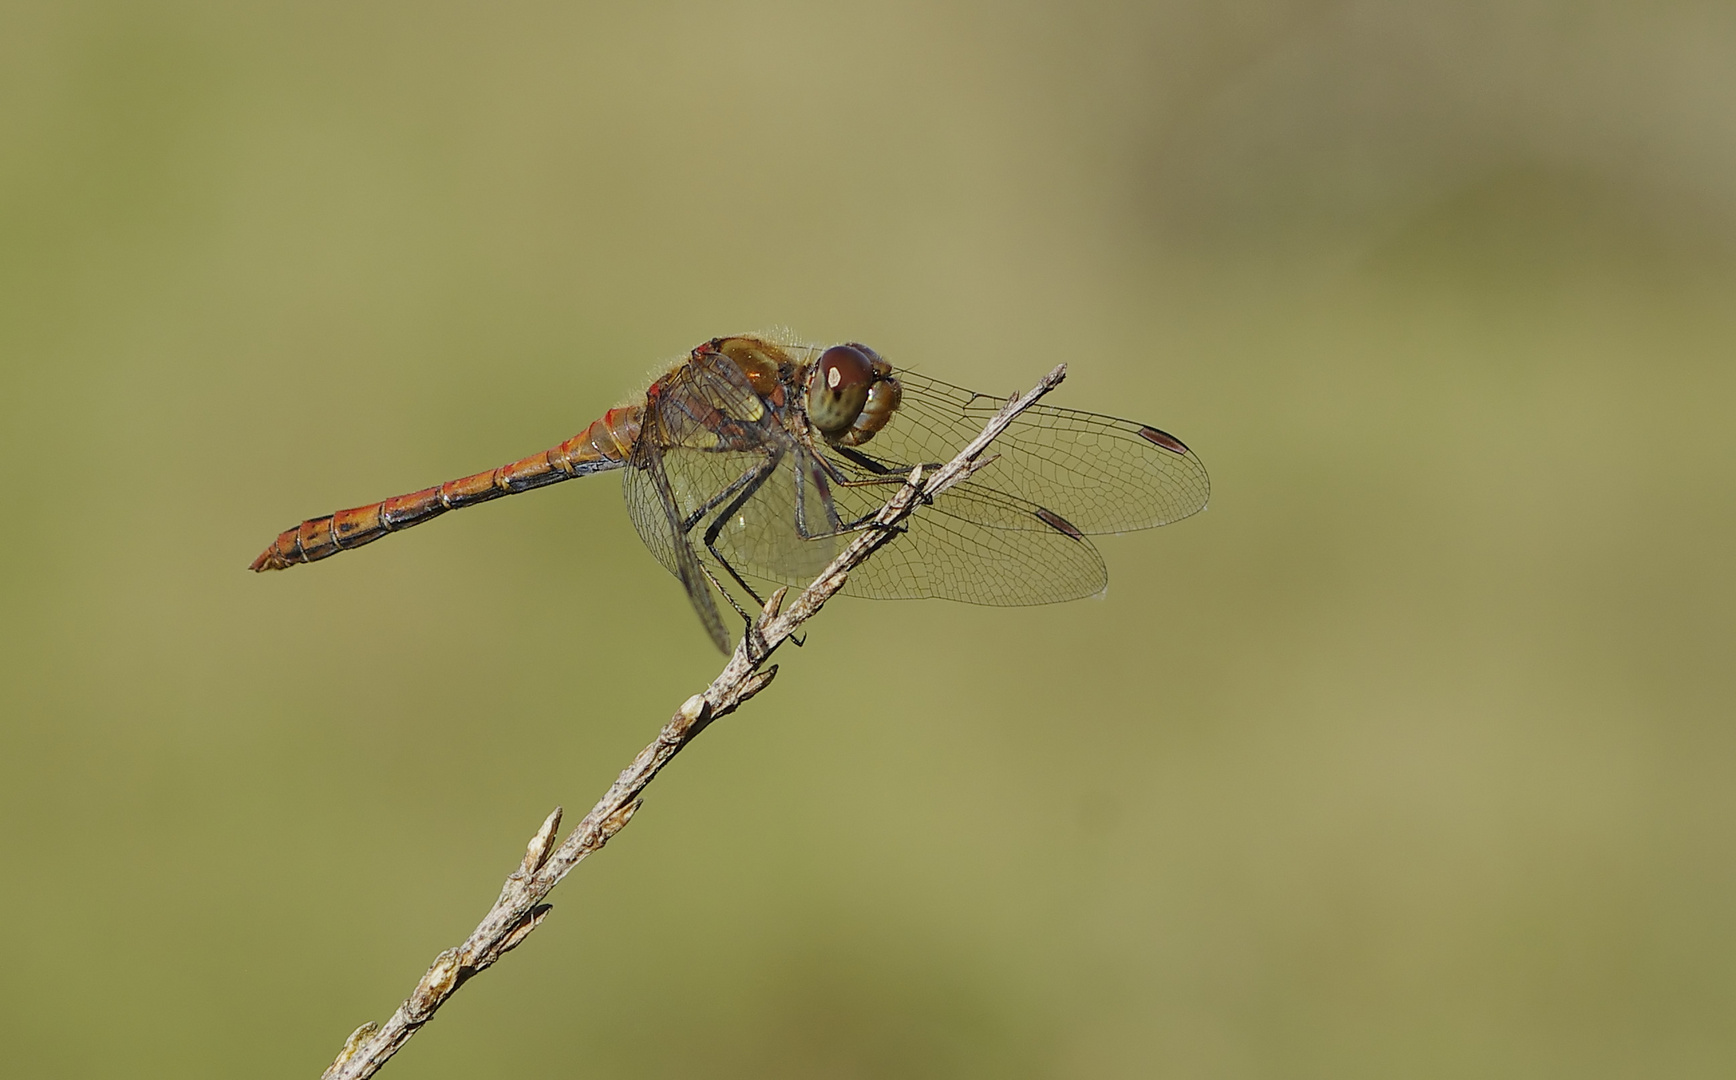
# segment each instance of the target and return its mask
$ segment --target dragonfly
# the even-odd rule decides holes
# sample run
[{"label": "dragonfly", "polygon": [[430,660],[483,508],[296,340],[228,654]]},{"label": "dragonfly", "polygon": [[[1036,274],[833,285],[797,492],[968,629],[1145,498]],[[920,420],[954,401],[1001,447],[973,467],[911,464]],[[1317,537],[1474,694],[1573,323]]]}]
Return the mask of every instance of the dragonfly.
[{"label": "dragonfly", "polygon": [[[726,654],[732,649],[717,596],[752,625],[744,599],[763,606],[761,588],[809,583],[876,514],[917,465],[929,472],[961,450],[1008,400],[958,387],[913,370],[899,370],[865,344],[811,345],[774,334],[746,334],[710,339],[652,383],[641,401],[608,410],[580,433],[552,448],[500,467],[393,498],[307,520],[283,532],[250,566],[256,572],[323,560],[454,510],[594,473],[621,471],[628,514],[645,547],[679,580],[709,638]],[[1088,537],[1162,526],[1206,508],[1210,481],[1198,456],[1173,434],[1138,422],[1038,403],[1019,415],[996,442],[993,463],[935,498],[907,521],[904,534],[850,574],[843,592],[871,598],[942,598],[997,607],[1045,604],[1093,596],[1107,588],[1106,564]]]}]

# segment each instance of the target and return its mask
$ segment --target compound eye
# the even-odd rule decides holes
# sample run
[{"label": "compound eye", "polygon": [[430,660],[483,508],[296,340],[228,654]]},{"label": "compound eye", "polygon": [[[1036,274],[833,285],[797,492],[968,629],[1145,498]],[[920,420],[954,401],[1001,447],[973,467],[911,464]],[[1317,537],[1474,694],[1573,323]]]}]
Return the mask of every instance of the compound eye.
[{"label": "compound eye", "polygon": [[874,379],[874,362],[859,348],[848,345],[838,345],[827,349],[816,362],[808,393],[808,414],[810,422],[824,435],[838,435],[848,430],[862,412]]},{"label": "compound eye", "polygon": [[873,348],[859,342],[849,342],[844,346],[855,350],[867,357],[876,368],[884,366],[889,367],[886,363]]}]

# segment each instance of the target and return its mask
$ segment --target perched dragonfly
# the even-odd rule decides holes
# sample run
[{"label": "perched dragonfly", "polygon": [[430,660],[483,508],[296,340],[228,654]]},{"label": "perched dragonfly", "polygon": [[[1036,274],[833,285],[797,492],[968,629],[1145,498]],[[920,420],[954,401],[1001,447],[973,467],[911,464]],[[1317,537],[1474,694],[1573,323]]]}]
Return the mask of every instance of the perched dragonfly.
[{"label": "perched dragonfly", "polygon": [[[709,340],[650,386],[642,402],[611,409],[579,434],[554,448],[492,470],[303,523],[284,532],[250,566],[257,572],[317,561],[456,509],[588,474],[622,469],[629,517],[648,549],[680,580],[708,635],[726,653],[731,647],[713,590],[748,619],[737,591],[759,603],[758,583],[806,585],[872,517],[915,466],[943,464],[974,437],[1004,402],[909,370],[897,371],[874,350],[856,342],[821,348],[756,334]],[[907,533],[851,573],[844,592],[873,598],[943,598],[988,605],[1030,605],[1078,599],[1104,590],[1107,572],[1088,535],[1150,528],[1191,516],[1207,504],[1209,481],[1200,460],[1174,435],[1141,423],[1039,404],[1022,413],[991,447],[998,459],[909,519]]]}]

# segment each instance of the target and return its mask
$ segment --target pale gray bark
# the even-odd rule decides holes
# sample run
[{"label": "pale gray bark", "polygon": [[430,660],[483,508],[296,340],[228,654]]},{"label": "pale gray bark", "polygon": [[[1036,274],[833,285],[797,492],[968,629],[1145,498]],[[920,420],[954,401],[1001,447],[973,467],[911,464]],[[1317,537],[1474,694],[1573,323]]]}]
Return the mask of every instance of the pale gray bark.
[{"label": "pale gray bark", "polygon": [[426,1023],[462,983],[523,942],[552,909],[543,900],[578,863],[597,850],[625,826],[639,806],[641,794],[660,770],[710,723],[736,709],[772,682],[777,667],[762,667],[779,646],[843,587],[849,572],[898,535],[901,523],[924,503],[993,461],[982,456],[991,442],[1019,414],[1061,382],[1066,365],[1056,367],[1027,394],[1011,399],[952,461],[925,476],[918,466],[876,517],[816,579],[783,607],[787,589],[779,589],[738,645],[722,672],[702,693],[689,698],[558,847],[553,845],[563,811],[557,806],[530,841],[520,866],[509,875],[494,906],[464,942],[439,954],[410,995],[383,1025],[368,1022],[352,1033],[321,1080],[361,1080],[374,1074]]}]

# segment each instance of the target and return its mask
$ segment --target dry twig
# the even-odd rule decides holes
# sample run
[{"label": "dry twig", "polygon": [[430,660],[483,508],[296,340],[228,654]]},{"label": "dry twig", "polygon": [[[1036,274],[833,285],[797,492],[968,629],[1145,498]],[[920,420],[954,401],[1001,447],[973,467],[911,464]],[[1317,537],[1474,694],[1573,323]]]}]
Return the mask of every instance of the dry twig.
[{"label": "dry twig", "polygon": [[777,589],[722,671],[704,692],[689,698],[562,843],[553,847],[563,811],[557,806],[530,841],[521,864],[507,879],[492,909],[462,944],[440,953],[409,996],[384,1025],[366,1023],[353,1032],[321,1080],[361,1080],[374,1074],[425,1024],[462,983],[523,942],[552,909],[543,899],[581,860],[599,849],[629,822],[639,806],[641,794],[658,772],[711,722],[733,711],[771,683],[777,668],[761,665],[843,586],[850,571],[899,534],[901,523],[920,506],[993,461],[982,454],[1013,419],[1063,380],[1066,366],[1061,364],[1023,396],[1012,398],[953,460],[926,476],[919,465],[876,517],[821,574],[782,610],[787,589]]}]

